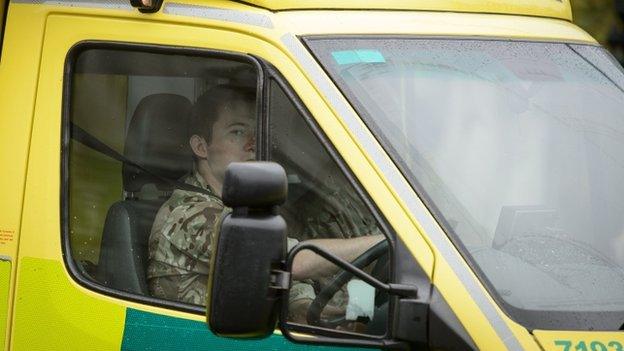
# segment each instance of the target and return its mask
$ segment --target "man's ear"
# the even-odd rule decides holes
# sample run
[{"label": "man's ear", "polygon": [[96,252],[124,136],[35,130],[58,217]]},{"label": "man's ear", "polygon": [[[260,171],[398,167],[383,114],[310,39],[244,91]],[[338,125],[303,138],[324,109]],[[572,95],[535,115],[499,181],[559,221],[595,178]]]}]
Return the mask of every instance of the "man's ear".
[{"label": "man's ear", "polygon": [[200,136],[196,135],[192,135],[189,141],[190,146],[194,154],[199,158],[207,158],[207,144],[204,138]]}]

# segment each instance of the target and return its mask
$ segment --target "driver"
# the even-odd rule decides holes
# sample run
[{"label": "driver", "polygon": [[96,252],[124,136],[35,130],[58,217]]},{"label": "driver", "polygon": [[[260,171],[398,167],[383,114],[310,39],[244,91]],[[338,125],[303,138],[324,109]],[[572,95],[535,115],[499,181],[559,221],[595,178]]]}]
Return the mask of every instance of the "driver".
[{"label": "driver", "polygon": [[[193,108],[191,123],[192,134],[189,141],[194,157],[194,170],[182,179],[186,183],[209,191],[210,195],[177,188],[159,210],[154,221],[149,240],[148,286],[152,296],[197,305],[205,305],[205,298],[213,238],[222,215],[230,210],[224,206],[220,198],[226,168],[232,162],[255,160],[255,90],[220,84],[199,97]],[[350,262],[369,248],[384,239],[383,235],[372,235],[343,239],[315,239],[309,240]],[[306,250],[297,255],[292,268],[293,279],[299,281],[308,279],[315,280],[333,273],[336,267],[310,251]],[[305,283],[295,283],[289,301],[309,301],[315,297],[311,286]],[[288,249],[297,244],[297,239],[288,238]]]}]

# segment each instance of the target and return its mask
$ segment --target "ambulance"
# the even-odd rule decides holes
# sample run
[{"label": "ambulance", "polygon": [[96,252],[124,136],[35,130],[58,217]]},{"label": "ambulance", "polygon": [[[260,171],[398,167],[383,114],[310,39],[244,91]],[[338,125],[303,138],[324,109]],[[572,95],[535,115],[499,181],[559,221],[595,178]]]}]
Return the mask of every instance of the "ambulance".
[{"label": "ambulance", "polygon": [[[330,349],[624,351],[624,73],[619,63],[588,34],[574,24],[569,0],[378,0],[0,0],[0,344],[7,350],[293,350]],[[232,163],[225,173],[222,191],[223,214],[204,227],[213,231],[211,241],[200,245],[190,239],[173,248],[186,255],[192,250],[211,258],[191,265],[204,276],[205,298],[198,303],[162,297],[153,289],[154,245],[150,237],[166,201],[180,191],[194,191],[183,180],[196,171],[197,156],[189,150],[189,136],[198,99],[222,85],[252,93],[252,162]],[[315,279],[298,276],[294,265],[307,254],[326,266]],[[355,258],[317,243],[330,242],[339,247],[374,235],[382,240],[359,250]],[[248,132],[231,125],[226,137],[233,141]]]}]

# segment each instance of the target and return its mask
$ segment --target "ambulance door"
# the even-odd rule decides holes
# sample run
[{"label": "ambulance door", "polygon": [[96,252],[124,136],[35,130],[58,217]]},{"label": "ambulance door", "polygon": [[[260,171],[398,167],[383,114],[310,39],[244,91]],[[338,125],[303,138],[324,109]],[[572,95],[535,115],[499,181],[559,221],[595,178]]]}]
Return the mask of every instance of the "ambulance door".
[{"label": "ambulance door", "polygon": [[279,335],[260,341],[245,342],[219,338],[210,333],[205,323],[203,302],[163,298],[152,294],[147,279],[148,239],[156,213],[173,192],[174,187],[162,178],[179,179],[193,172],[193,160],[187,149],[188,140],[184,140],[191,106],[198,97],[216,85],[229,85],[256,90],[261,71],[255,59],[245,53],[251,37],[231,29],[234,25],[219,21],[218,28],[140,21],[140,14],[128,6],[111,9],[106,7],[89,10],[92,14],[138,17],[134,19],[81,15],[81,4],[76,2],[74,7],[59,8],[47,17],[38,85],[27,177],[12,338],[12,348],[33,350],[190,349],[292,349],[293,345]]}]

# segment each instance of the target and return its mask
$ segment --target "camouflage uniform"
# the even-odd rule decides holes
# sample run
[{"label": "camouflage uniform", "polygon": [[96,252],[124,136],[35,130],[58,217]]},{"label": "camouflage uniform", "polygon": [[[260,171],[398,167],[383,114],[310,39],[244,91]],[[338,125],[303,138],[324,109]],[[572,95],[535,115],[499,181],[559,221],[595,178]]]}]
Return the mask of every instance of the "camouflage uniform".
[{"label": "camouflage uniform", "polygon": [[[176,189],[171,196],[161,207],[157,214],[153,224],[149,242],[149,261],[147,274],[150,293],[156,297],[195,304],[204,305],[206,286],[209,269],[212,242],[215,230],[222,215],[226,210],[221,200],[215,195],[209,195],[180,189]],[[185,183],[211,191],[202,177],[195,172],[184,179]]]},{"label": "camouflage uniform", "polygon": [[370,235],[381,234],[376,221],[372,216],[370,211],[360,199],[353,192],[335,185],[336,189],[318,189],[314,192],[310,191],[305,195],[291,203],[286,205],[283,212],[288,224],[289,233],[298,233],[293,236],[300,241],[324,238],[337,238],[344,239]]},{"label": "camouflage uniform", "polygon": [[[221,217],[230,211],[216,195],[209,195],[186,190],[177,189],[161,207],[155,218],[149,241],[148,285],[152,296],[198,305],[205,305],[206,288],[213,242]],[[298,243],[297,239],[306,240],[314,238],[347,238],[380,233],[376,223],[361,201],[345,191],[339,190],[320,195],[314,193],[299,199],[283,210],[291,233],[296,233],[296,239],[288,237],[288,250]],[[294,282],[289,295],[289,303],[304,299],[312,300],[316,295],[312,284],[319,284],[309,280],[304,282]],[[199,173],[195,172],[183,179],[185,183],[213,192]],[[328,305],[345,308],[348,297],[345,292],[339,291]],[[329,278],[320,281],[320,286]]]},{"label": "camouflage uniform", "polygon": [[[312,239],[337,238],[345,239],[369,235],[382,234],[370,211],[356,194],[352,190],[351,186],[346,188],[337,184],[330,184],[325,187],[307,191],[304,195],[283,207],[282,213],[287,222],[290,234],[298,240],[303,241]],[[313,286],[319,291],[326,285],[333,280],[333,276],[319,278],[318,281],[306,280],[291,287],[289,299],[290,303],[303,298],[313,299],[316,295]],[[327,305],[341,309],[345,309],[348,302],[348,296],[345,286],[334,295]]]},{"label": "camouflage uniform", "polygon": [[[162,205],[155,218],[149,240],[149,261],[147,275],[150,293],[156,297],[198,305],[205,305],[206,288],[213,242],[221,217],[230,211],[215,194],[209,195],[186,190],[177,189],[166,202]],[[205,189],[212,193],[213,192],[199,173],[195,172],[183,179],[185,183]],[[299,287],[301,298],[313,292],[312,288]],[[289,237],[288,242],[289,249],[299,242]]]}]

